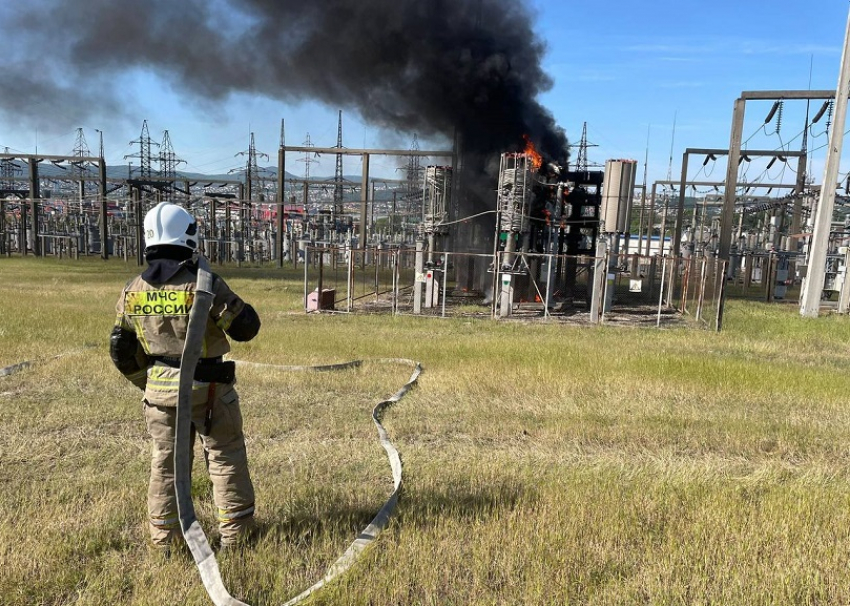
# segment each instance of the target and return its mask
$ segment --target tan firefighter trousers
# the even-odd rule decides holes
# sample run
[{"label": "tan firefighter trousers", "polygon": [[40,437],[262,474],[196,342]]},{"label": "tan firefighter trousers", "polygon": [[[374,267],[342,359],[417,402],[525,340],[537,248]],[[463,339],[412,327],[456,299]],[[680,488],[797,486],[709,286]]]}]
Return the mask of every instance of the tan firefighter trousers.
[{"label": "tan firefighter trousers", "polygon": [[[238,395],[232,385],[216,385],[208,436],[204,435],[208,404],[204,401],[193,406],[192,442],[196,434],[201,434],[209,476],[212,483],[222,545],[234,544],[254,530],[254,491],[249,472]],[[181,536],[174,482],[174,442],[177,408],[151,405],[145,402],[144,411],[147,428],[152,440],[152,458],[148,497],[148,505],[151,539],[156,546],[166,546]]]}]

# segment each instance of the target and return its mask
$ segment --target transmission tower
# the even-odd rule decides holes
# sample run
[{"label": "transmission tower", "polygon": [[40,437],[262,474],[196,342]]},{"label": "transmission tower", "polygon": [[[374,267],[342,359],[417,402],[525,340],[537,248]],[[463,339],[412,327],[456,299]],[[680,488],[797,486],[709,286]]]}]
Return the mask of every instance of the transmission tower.
[{"label": "transmission tower", "polygon": [[[305,163],[305,180],[309,182],[310,174],[310,167],[312,163],[317,161],[312,156],[310,151],[307,151],[304,158],[297,160]],[[314,147],[309,132],[308,132],[306,136],[306,140],[301,144],[305,147]]]},{"label": "transmission tower", "polygon": [[151,157],[151,146],[155,146],[159,147],[159,144],[151,141],[148,129],[147,120],[143,121],[142,130],[139,139],[130,142],[130,145],[139,144],[139,152],[135,154],[124,155],[124,159],[133,158],[139,158],[139,169],[130,172],[131,179],[135,175],[138,180],[145,181],[150,181],[152,176],[151,171],[152,158]]},{"label": "transmission tower", "polygon": [[269,155],[262,152],[258,152],[255,145],[254,133],[251,131],[249,141],[249,150],[240,152],[236,155],[248,155],[245,172],[246,190],[246,199],[250,201],[259,193],[259,186],[260,182],[258,162],[258,156],[263,157],[268,161]]},{"label": "transmission tower", "polygon": [[[5,192],[16,190],[13,178],[21,174],[22,170],[21,166],[13,161],[15,160],[9,158],[0,160],[0,191]],[[9,155],[10,151],[8,147],[5,148],[5,153]]]},{"label": "transmission tower", "polygon": [[[416,155],[409,155],[406,170],[406,182],[407,190],[406,194],[407,202],[407,207],[406,212],[408,216],[408,221],[411,216],[421,216],[422,208],[421,204],[422,196],[422,175],[424,170],[421,165],[420,156]],[[409,151],[420,151],[418,137],[415,133]]]},{"label": "transmission tower", "polygon": [[[333,211],[335,219],[341,217],[343,210],[343,153],[336,153],[336,164],[334,180],[334,198]],[[337,149],[342,149],[343,145],[342,140],[342,112],[340,109],[339,113],[338,124]]]},{"label": "transmission tower", "polygon": [[160,147],[158,162],[160,167],[160,176],[168,181],[165,186],[167,190],[174,190],[174,180],[177,175],[176,167],[185,161],[177,157],[170,139],[169,130],[163,131],[163,138]]},{"label": "transmission tower", "polygon": [[79,160],[72,162],[73,170],[73,174],[79,186],[79,194],[81,199],[85,197],[86,191],[86,183],[83,178],[88,171],[82,160],[82,158],[91,156],[90,151],[84,135],[83,128],[77,128],[76,133],[76,138],[72,155]]},{"label": "transmission tower", "polygon": [[584,121],[583,126],[581,139],[578,148],[578,154],[575,166],[575,172],[586,172],[589,167],[589,163],[587,153],[589,147],[598,147],[594,144],[588,143],[587,136],[587,123]]}]

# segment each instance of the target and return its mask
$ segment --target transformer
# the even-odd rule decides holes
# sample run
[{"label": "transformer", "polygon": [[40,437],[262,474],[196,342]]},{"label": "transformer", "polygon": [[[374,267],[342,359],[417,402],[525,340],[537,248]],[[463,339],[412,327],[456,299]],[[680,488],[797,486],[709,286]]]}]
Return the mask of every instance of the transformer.
[{"label": "transformer", "polygon": [[452,167],[442,166],[427,166],[425,172],[425,176],[423,189],[422,224],[424,233],[430,235],[448,235],[448,226],[444,224],[448,221],[451,202],[451,196],[453,172]]},{"label": "transformer", "polygon": [[606,160],[601,212],[601,230],[605,233],[628,233],[630,226],[630,219],[637,168],[637,161],[633,160]]},{"label": "transformer", "polygon": [[[414,287],[414,313],[420,313],[422,306],[426,308],[436,307],[439,303],[441,295],[440,280],[445,271],[442,260],[437,258],[436,254],[439,240],[449,236],[449,225],[453,171],[452,167],[442,166],[427,166],[425,172],[422,200],[422,218],[420,233],[428,242],[417,241],[415,268],[417,278]],[[422,297],[423,285],[425,297],[423,302]]]},{"label": "transformer", "polygon": [[533,165],[531,157],[524,153],[506,153],[501,156],[498,187],[498,194],[499,230],[504,233],[509,232],[516,234],[521,233],[527,233],[529,229],[528,212],[531,194]]},{"label": "transformer", "polygon": [[527,268],[514,268],[518,250],[525,253],[528,249],[531,228],[530,209],[532,198],[533,175],[539,166],[534,155],[525,153],[505,153],[501,156],[497,196],[497,210],[498,214],[497,227],[499,232],[497,244],[504,252],[501,262],[500,316],[510,316],[514,297],[516,281],[527,276]]}]

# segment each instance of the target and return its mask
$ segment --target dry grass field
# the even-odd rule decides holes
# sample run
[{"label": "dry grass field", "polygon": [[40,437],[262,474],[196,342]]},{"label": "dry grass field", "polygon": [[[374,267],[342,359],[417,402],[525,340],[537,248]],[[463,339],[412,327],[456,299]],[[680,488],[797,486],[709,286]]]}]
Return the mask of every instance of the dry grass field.
[{"label": "dry grass field", "polygon": [[[301,275],[270,269],[221,269],[231,286],[258,309],[264,325],[255,342],[234,345],[233,359],[298,366],[367,359],[360,369],[318,374],[241,366],[238,381],[263,536],[251,550],[219,560],[230,593],[256,606],[281,604],[315,582],[373,516],[392,490],[390,470],[369,415],[373,404],[393,394],[411,376],[409,366],[367,362],[385,356],[416,359],[425,367],[417,388],[387,412],[384,422],[404,461],[404,490],[391,525],[350,572],[308,599],[310,604],[392,605],[645,604],[789,605],[850,603],[850,317],[800,318],[795,306],[729,301],[723,332],[587,327],[460,319],[447,320],[384,316],[306,315],[301,310]],[[107,344],[116,296],[137,269],[122,262],[0,259],[0,368],[26,360],[37,363],[0,381],[0,603],[7,605],[211,605],[188,554],[162,560],[146,548],[145,505],[148,453],[139,394],[110,364]],[[198,454],[192,488],[199,519],[214,539],[211,489]]]}]

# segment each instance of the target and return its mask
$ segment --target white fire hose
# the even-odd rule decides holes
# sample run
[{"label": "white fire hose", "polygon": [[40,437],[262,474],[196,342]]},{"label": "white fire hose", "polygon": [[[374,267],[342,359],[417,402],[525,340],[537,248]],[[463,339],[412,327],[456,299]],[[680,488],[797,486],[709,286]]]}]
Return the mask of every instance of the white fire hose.
[{"label": "white fire hose", "polygon": [[[212,278],[206,258],[198,258],[198,276],[194,302],[191,310],[181,366],[175,439],[175,485],[181,530],[194,559],[208,594],[216,606],[248,606],[231,596],[224,586],[216,560],[205,534],[196,518],[190,492],[192,456],[191,433],[191,393],[195,368],[199,358],[208,315],[213,303]],[[421,364],[407,359],[392,358],[375,360],[382,363],[399,363],[412,365],[414,370],[408,382],[391,397],[376,404],[372,412],[372,418],[377,428],[380,442],[387,454],[393,474],[394,489],[389,498],[370,523],[329,568],[322,579],[287,602],[284,606],[297,604],[351,567],[358,557],[386,526],[398,500],[402,482],[402,467],[399,455],[381,422],[384,411],[404,396],[415,384],[421,371]],[[299,371],[328,371],[359,366],[363,362],[359,360],[340,364],[321,366],[279,366],[243,362],[239,364]]]},{"label": "white fire hose", "polygon": [[[402,465],[400,457],[381,422],[384,412],[403,397],[416,383],[422,371],[421,364],[413,360],[402,358],[382,358],[369,360],[370,362],[413,366],[413,371],[407,382],[391,397],[376,404],[372,411],[372,419],[376,426],[380,442],[387,454],[392,472],[394,488],[390,496],[372,520],[358,535],[345,551],[327,570],[323,578],[287,602],[282,606],[292,606],[300,602],[332,580],[347,571],[353,565],[360,555],[377,537],[382,530],[386,527],[398,501],[402,484]],[[284,366],[236,361],[238,365],[273,368],[289,371],[326,371],[339,370],[360,366],[365,360],[356,360],[339,364],[319,366]]]},{"label": "white fire hose", "polygon": [[190,311],[187,331],[180,368],[179,390],[174,445],[174,479],[180,526],[187,545],[191,552],[206,590],[216,606],[248,606],[232,597],[224,586],[215,557],[204,532],[196,518],[191,493],[192,441],[191,437],[192,415],[191,395],[195,371],[202,347],[208,317],[213,304],[212,278],[207,261],[203,256],[199,256],[197,278],[194,300]]},{"label": "white fire hose", "polygon": [[[194,559],[207,593],[216,606],[250,606],[230,595],[224,585],[216,559],[203,530],[196,517],[191,496],[191,469],[193,456],[191,438],[191,395],[194,372],[199,358],[209,312],[213,305],[212,278],[207,260],[201,255],[198,259],[198,275],[194,302],[191,309],[181,365],[175,436],[175,485],[181,530]],[[377,428],[379,440],[387,454],[393,476],[394,490],[372,520],[316,583],[288,601],[282,606],[294,606],[335,578],[347,571],[387,525],[398,501],[402,484],[402,464],[398,453],[381,422],[384,412],[403,397],[416,383],[422,371],[421,363],[405,358],[381,358],[368,361],[376,363],[412,365],[413,371],[407,382],[391,397],[376,404],[372,411],[372,419]],[[273,368],[288,371],[326,371],[339,370],[361,366],[365,360],[355,360],[343,363],[318,366],[288,366],[236,361],[237,365]],[[35,365],[39,361],[24,361],[0,369],[0,377],[8,376]],[[52,360],[79,352],[76,350],[53,356]]]}]

